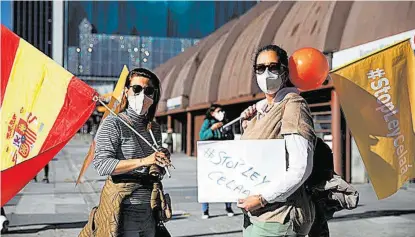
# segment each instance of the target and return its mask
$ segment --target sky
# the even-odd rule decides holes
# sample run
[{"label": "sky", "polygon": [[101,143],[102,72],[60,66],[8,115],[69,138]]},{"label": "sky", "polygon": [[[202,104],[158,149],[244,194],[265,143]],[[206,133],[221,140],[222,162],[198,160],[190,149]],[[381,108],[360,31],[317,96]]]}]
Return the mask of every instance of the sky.
[{"label": "sky", "polygon": [[1,3],[1,24],[5,25],[7,28],[12,29],[12,3],[13,2],[9,1],[2,0]]}]

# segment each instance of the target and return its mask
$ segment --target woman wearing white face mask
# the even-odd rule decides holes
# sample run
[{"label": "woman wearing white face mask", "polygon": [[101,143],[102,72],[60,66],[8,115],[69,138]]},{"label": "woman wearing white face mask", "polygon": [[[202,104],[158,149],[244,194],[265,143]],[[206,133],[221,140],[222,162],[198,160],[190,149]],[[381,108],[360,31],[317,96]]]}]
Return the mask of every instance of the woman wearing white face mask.
[{"label": "woman wearing white face mask", "polygon": [[[226,140],[230,139],[219,129],[223,126],[223,122],[225,115],[225,113],[219,105],[214,104],[206,111],[206,117],[199,132],[200,140],[204,141],[209,140]],[[210,217],[209,212],[209,203],[202,203],[202,219],[207,219]],[[229,217],[234,216],[234,213],[231,207],[231,203],[225,203],[225,209]]]},{"label": "woman wearing white face mask", "polygon": [[[154,169],[162,173],[165,170],[160,167],[170,166],[170,154],[165,150],[156,152],[115,116],[110,115],[102,123],[97,131],[95,155],[92,163],[100,175],[109,176],[103,188],[98,208],[93,210],[88,223],[82,231],[80,236],[90,236],[92,231],[97,236],[155,237],[156,233],[156,222],[157,218],[152,207],[153,202],[152,193],[154,184],[161,182],[160,176],[152,176]],[[148,141],[161,145],[161,133],[160,126],[153,121],[160,96],[160,82],[156,75],[147,69],[139,68],[133,70],[128,74],[119,114],[121,118],[129,124]]]},{"label": "woman wearing white face mask", "polygon": [[304,183],[311,174],[313,163],[314,146],[316,139],[313,122],[309,108],[305,100],[300,96],[298,91],[290,81],[289,77],[287,52],[275,45],[268,45],[257,52],[254,63],[255,79],[259,87],[266,95],[265,99],[250,107],[242,113],[243,120],[242,125],[244,132],[241,139],[284,139],[286,144],[287,164],[287,171],[284,177],[277,182],[271,183],[257,195],[250,196],[238,202],[238,206],[245,211],[244,232],[245,237],[253,236],[257,237],[268,236],[306,236],[309,232],[314,219],[314,206],[305,188]]}]

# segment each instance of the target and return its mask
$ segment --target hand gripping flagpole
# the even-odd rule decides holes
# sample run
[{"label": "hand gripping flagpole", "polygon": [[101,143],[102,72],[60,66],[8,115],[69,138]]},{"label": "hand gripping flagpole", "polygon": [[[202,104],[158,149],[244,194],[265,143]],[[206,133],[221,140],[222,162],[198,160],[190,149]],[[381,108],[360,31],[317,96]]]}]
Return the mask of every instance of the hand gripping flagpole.
[{"label": "hand gripping flagpole", "polygon": [[[222,129],[223,129],[232,125],[239,121],[240,121],[244,118],[243,116],[239,116],[239,117],[231,121],[223,126],[222,125]],[[262,114],[262,112],[257,110],[256,111],[254,114],[254,116],[257,112],[261,114]],[[258,106],[258,103],[260,102],[258,102],[254,105]]]},{"label": "hand gripping flagpole", "polygon": [[[241,116],[237,117],[237,118],[222,126],[222,129],[226,128],[232,125],[237,122],[241,121],[245,118],[242,116]],[[263,114],[263,112],[259,110],[256,110],[252,116],[256,115],[257,113],[262,114]],[[256,103],[255,102],[255,107],[258,107],[258,105],[260,101]]]},{"label": "hand gripping flagpole", "polygon": [[[157,148],[156,148],[149,142],[140,134],[131,126],[126,122],[119,116],[113,111],[97,96],[95,96],[94,99],[94,101],[97,101],[103,105],[109,112],[115,116],[125,125],[129,128],[138,136],[147,144],[156,152],[158,152]],[[171,178],[171,175],[168,168],[165,166],[164,168],[168,177]]]}]

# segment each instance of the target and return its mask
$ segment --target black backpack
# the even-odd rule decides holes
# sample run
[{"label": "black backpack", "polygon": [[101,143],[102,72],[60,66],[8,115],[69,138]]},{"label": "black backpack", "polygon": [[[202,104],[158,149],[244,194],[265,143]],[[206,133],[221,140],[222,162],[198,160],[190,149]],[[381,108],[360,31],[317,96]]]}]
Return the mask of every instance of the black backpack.
[{"label": "black backpack", "polygon": [[334,171],[333,157],[333,153],[331,149],[321,138],[317,137],[316,145],[315,147],[313,159],[313,167],[312,172],[310,176],[306,182],[307,186],[311,187],[324,181],[328,181],[333,177]]},{"label": "black backpack", "polygon": [[[233,133],[232,128],[233,127],[229,126],[225,128],[222,128],[224,127],[219,128],[220,133],[221,131],[222,136],[222,140],[234,140],[235,137]],[[213,124],[211,120],[209,120],[209,127],[211,127],[214,123]],[[223,124],[226,124],[227,122],[227,120],[223,120]]]},{"label": "black backpack", "polygon": [[220,128],[221,133],[222,133],[224,141],[225,140],[234,140],[234,136],[235,137],[233,133],[232,128],[233,127],[229,126],[225,128]]}]

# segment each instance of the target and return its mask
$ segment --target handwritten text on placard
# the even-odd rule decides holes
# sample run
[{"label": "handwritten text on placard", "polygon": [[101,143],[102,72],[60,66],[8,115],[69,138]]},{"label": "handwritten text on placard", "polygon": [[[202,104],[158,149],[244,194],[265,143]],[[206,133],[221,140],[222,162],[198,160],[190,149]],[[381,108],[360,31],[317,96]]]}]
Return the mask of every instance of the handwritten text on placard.
[{"label": "handwritten text on placard", "polygon": [[[285,171],[285,153],[283,140],[266,140],[256,141],[240,140],[237,141],[198,142],[198,190],[200,202],[220,202],[235,201],[239,198],[242,198],[250,195],[256,193],[277,177],[278,173],[283,174]],[[279,152],[273,149],[281,150]]]}]

